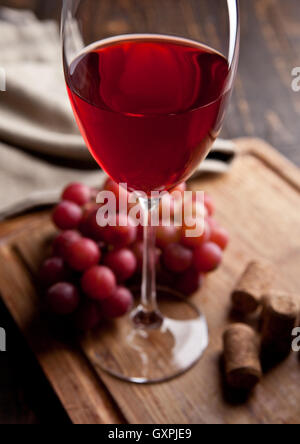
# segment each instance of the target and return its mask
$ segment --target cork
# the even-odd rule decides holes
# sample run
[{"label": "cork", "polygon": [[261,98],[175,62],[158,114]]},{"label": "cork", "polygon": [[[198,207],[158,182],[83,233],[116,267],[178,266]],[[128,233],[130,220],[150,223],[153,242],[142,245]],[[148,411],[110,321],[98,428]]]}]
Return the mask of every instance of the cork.
[{"label": "cork", "polygon": [[232,294],[232,301],[235,309],[245,314],[249,314],[255,312],[262,302],[262,295],[267,293],[272,285],[275,274],[271,264],[257,261],[249,263],[246,269],[240,278]]},{"label": "cork", "polygon": [[259,357],[260,353],[260,345],[258,337],[256,333],[252,328],[245,324],[236,323],[229,326],[224,333],[223,337],[224,347],[224,355],[226,379],[229,386],[235,389],[250,391],[259,382],[262,376],[262,370]]},{"label": "cork", "polygon": [[277,292],[278,293],[270,293],[264,296],[263,297],[262,328],[262,352],[275,355],[287,355],[291,352],[292,336],[292,331],[297,324],[299,312],[299,303],[295,295]]}]

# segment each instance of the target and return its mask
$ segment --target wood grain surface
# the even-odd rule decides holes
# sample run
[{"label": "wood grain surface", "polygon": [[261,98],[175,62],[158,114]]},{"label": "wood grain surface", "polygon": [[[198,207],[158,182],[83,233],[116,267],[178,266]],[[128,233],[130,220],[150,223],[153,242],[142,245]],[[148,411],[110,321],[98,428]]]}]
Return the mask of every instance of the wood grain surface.
[{"label": "wood grain surface", "polygon": [[117,380],[100,371],[93,357],[94,339],[88,336],[76,344],[68,340],[60,330],[53,329],[40,311],[37,292],[33,285],[38,265],[46,253],[54,229],[51,223],[45,221],[39,224],[39,228],[26,228],[7,243],[3,243],[0,252],[0,290],[4,301],[37,357],[40,364],[73,422],[80,423],[126,422],[131,423],[162,423],[277,424],[300,423],[299,360],[296,353],[268,370],[254,393],[247,399],[229,391],[224,384],[221,368],[222,332],[229,322],[238,318],[232,318],[230,294],[236,280],[249,261],[261,258],[271,260],[278,268],[278,276],[272,285],[276,288],[298,293],[300,284],[299,270],[300,254],[300,218],[298,209],[300,204],[300,171],[260,140],[243,139],[238,142],[240,152],[229,175],[203,178],[190,183],[192,189],[206,189],[214,196],[217,206],[217,219],[230,230],[232,239],[221,268],[206,280],[205,285],[193,298],[207,316],[210,332],[210,345],[202,360],[189,372],[167,383],[145,386],[134,385]]},{"label": "wood grain surface", "polygon": [[[291,160],[300,165],[299,137],[300,133],[299,119],[300,107],[300,93],[293,92],[291,88],[291,69],[300,65],[300,7],[299,0],[240,0],[242,24],[241,53],[239,71],[235,88],[222,135],[228,137],[250,136],[264,138]],[[51,420],[66,421],[65,415],[45,382],[42,372],[28,352],[27,348],[4,307],[0,307],[0,326],[4,326],[9,333],[8,342],[11,352],[0,354],[0,423],[14,422],[47,422]],[[0,0],[0,6],[6,6],[32,9],[42,19],[53,18],[59,20],[61,0]],[[23,228],[24,224],[35,223],[35,216],[26,216],[14,221],[0,224],[0,237],[3,241],[11,233]],[[218,40],[222,30],[214,15],[211,13],[207,21],[204,37]],[[180,18],[180,27],[196,28],[194,32],[200,32],[188,7]],[[185,0],[185,3],[195,5],[198,0]],[[130,2],[124,1],[124,15]],[[22,375],[16,370],[22,365]],[[97,14],[95,13],[95,26],[97,28]],[[172,13],[169,20],[174,20]],[[117,25],[122,26],[122,19]],[[56,411],[57,417],[52,416]],[[42,402],[46,398],[48,402]]]}]

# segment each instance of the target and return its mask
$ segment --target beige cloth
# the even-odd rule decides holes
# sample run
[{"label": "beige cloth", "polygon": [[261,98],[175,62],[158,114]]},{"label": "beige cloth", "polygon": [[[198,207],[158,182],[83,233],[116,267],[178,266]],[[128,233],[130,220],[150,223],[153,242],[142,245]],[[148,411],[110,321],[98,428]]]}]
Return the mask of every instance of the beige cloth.
[{"label": "beige cloth", "polygon": [[51,21],[41,22],[29,11],[22,11],[5,8],[0,8],[0,67],[6,72],[6,92],[0,92],[0,139],[12,145],[36,151],[58,157],[87,160],[91,159],[77,128],[70,106],[63,77],[62,61],[58,27],[56,23]]},{"label": "beige cloth", "polygon": [[50,205],[55,203],[59,200],[62,188],[68,183],[75,180],[80,181],[92,186],[101,186],[106,177],[99,168],[93,172],[71,168],[55,166],[21,151],[6,145],[0,143],[0,196],[1,200],[0,209],[0,220],[19,214],[24,211],[42,205]]}]

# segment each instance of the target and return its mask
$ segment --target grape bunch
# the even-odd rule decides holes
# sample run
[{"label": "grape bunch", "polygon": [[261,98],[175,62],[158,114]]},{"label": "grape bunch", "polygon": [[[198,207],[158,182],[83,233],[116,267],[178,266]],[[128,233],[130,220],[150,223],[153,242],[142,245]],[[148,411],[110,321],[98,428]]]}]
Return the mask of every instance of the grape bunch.
[{"label": "grape bunch", "polygon": [[[80,330],[89,330],[100,324],[103,319],[122,317],[133,307],[133,296],[130,289],[133,282],[138,283],[141,278],[143,251],[143,228],[136,225],[129,215],[121,213],[115,214],[117,224],[104,226],[98,224],[97,215],[100,205],[95,203],[95,197],[98,191],[80,183],[72,183],[63,191],[61,201],[54,209],[52,216],[54,223],[60,231],[55,237],[52,247],[52,256],[43,263],[40,270],[40,280],[46,291],[45,300],[48,309],[53,313],[60,316],[69,316],[76,327]],[[161,223],[156,229],[156,263],[158,283],[175,288],[188,297],[201,287],[205,274],[214,271],[220,264],[229,239],[228,234],[224,228],[220,227],[213,217],[215,209],[212,199],[206,194],[205,199],[205,223],[203,233],[197,237],[187,237],[186,230],[191,228],[190,224],[179,227],[174,225],[165,226]],[[108,178],[102,190],[114,192],[117,203],[121,197],[129,200],[127,191]],[[183,211],[183,202],[179,206],[172,194],[165,197],[160,209],[160,223],[162,219],[162,205],[169,205],[170,212]],[[175,189],[184,195],[187,184],[183,183]],[[188,204],[194,206],[192,199]]]}]

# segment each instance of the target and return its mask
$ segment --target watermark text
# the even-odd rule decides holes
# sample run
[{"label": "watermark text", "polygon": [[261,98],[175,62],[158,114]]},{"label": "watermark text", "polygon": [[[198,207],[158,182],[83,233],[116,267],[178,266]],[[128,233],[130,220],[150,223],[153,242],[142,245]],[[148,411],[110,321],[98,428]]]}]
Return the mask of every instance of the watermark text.
[{"label": "watermark text", "polygon": [[[164,226],[168,227],[172,225],[176,227],[185,227],[185,233],[186,237],[198,237],[203,234],[205,227],[205,219],[206,211],[203,191],[184,191],[184,192],[176,190],[171,193],[155,191],[151,193],[151,200],[154,204],[152,209],[148,212],[143,209],[143,202],[149,202],[149,196],[142,192],[126,193],[119,192],[118,197],[114,192],[107,190],[103,190],[98,193],[96,201],[100,206],[97,212],[97,223],[100,227],[121,225],[122,224],[127,225],[126,219],[118,219],[116,214],[127,214],[132,224],[136,226],[145,226],[150,225],[153,227]],[[127,191],[127,184],[123,183],[119,185]]]},{"label": "watermark text", "polygon": [[294,67],[292,70],[291,74],[293,78],[291,85],[293,91],[296,92],[300,92],[300,67]]},{"label": "watermark text", "polygon": [[295,338],[292,342],[292,350],[295,352],[299,352],[300,350],[300,327],[295,327],[292,332],[292,336]]},{"label": "watermark text", "polygon": [[6,333],[4,329],[0,327],[0,352],[5,352],[6,350]]},{"label": "watermark text", "polygon": [[5,90],[6,92],[6,73],[4,69],[0,67],[0,91],[4,92]]}]

